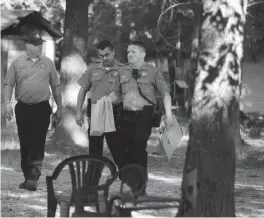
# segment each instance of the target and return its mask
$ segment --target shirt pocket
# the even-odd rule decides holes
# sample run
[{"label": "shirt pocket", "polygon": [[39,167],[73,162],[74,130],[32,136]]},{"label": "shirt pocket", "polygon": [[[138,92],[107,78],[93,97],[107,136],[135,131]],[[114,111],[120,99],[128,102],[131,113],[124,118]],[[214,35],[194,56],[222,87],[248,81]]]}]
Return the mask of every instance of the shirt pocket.
[{"label": "shirt pocket", "polygon": [[152,82],[145,78],[141,78],[137,81],[138,83],[139,88],[140,86],[141,91],[144,95],[151,96],[155,95],[155,91]]},{"label": "shirt pocket", "polygon": [[120,81],[121,86],[122,90],[123,95],[124,94],[128,92],[129,88],[129,79],[127,78],[121,78]]},{"label": "shirt pocket", "polygon": [[116,89],[116,81],[117,77],[111,76],[108,81],[110,88],[109,87],[111,93],[113,91]]},{"label": "shirt pocket", "polygon": [[91,81],[92,87],[91,85],[91,90],[90,91],[94,92],[96,89],[101,80],[101,76],[99,75],[94,75],[93,77],[92,75]]},{"label": "shirt pocket", "polygon": [[18,74],[18,78],[22,78],[29,75],[29,70],[27,66],[18,66],[17,70]]}]

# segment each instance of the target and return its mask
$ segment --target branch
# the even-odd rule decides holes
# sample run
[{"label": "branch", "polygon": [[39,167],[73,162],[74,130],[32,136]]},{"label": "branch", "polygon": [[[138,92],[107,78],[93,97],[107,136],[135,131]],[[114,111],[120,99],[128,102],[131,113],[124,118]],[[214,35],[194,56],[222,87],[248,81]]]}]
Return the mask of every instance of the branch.
[{"label": "branch", "polygon": [[[197,1],[190,1],[192,2],[182,3],[176,3],[170,6],[165,10],[164,9],[164,7],[163,10],[165,11],[162,11],[162,12],[159,17],[157,23],[157,28],[158,34],[170,47],[177,48],[167,40],[162,34],[160,30],[160,25],[162,17],[171,10],[181,5],[198,4],[202,4],[201,2]],[[166,0],[164,0],[162,6],[163,8],[164,6],[165,8],[165,4]]]}]

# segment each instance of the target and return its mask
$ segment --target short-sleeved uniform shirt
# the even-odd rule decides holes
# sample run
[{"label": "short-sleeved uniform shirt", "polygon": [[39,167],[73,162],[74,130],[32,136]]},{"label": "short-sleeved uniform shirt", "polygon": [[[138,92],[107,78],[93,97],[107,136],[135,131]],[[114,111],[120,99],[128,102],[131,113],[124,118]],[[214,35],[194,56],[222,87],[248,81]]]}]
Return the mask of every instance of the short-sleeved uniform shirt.
[{"label": "short-sleeved uniform shirt", "polygon": [[[123,64],[118,62],[119,61],[115,61],[114,65],[108,68],[105,68],[102,63],[98,63],[94,64],[89,67],[88,68],[78,81],[78,83],[84,90],[92,92],[91,93],[91,101],[93,104],[95,103],[102,98],[102,97],[107,96],[112,92],[116,93],[117,85],[117,80],[119,72],[119,68],[124,65]],[[120,97],[115,103],[121,102],[121,101]]]},{"label": "short-sleeved uniform shirt", "polygon": [[11,64],[9,68],[5,79],[4,84],[14,87],[15,85],[15,99],[20,101],[24,103],[32,103],[32,104],[41,102],[49,100],[51,95],[50,88],[49,86],[54,87],[60,85],[60,78],[59,74],[56,70],[55,66],[52,60],[44,56],[40,56],[35,62],[30,58],[29,58],[27,54],[23,54],[23,55],[15,59]]},{"label": "short-sleeved uniform shirt", "polygon": [[139,77],[136,82],[132,75],[133,68],[129,64],[122,67],[120,69],[119,85],[120,89],[118,92],[122,94],[123,105],[124,109],[129,110],[142,110],[145,105],[152,105],[141,96],[138,90],[138,86],[140,87],[142,94],[155,104],[157,103],[157,95],[163,96],[164,92],[169,90],[168,86],[164,79],[162,74],[159,69],[145,62],[139,70]]}]

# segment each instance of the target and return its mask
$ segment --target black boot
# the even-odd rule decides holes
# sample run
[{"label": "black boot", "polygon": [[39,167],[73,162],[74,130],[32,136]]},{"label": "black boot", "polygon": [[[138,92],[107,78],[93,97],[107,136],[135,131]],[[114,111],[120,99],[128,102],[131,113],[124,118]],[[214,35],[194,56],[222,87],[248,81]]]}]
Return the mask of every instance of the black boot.
[{"label": "black boot", "polygon": [[23,181],[25,182],[19,184],[19,188],[22,189],[27,189],[27,180]]},{"label": "black boot", "polygon": [[36,180],[28,180],[26,184],[28,190],[31,191],[36,191],[38,186],[38,181]]}]

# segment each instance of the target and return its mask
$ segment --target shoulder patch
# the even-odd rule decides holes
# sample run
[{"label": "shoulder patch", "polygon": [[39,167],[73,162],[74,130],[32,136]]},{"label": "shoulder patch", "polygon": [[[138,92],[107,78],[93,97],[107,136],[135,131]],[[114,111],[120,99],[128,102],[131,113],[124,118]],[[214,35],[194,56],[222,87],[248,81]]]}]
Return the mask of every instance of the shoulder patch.
[{"label": "shoulder patch", "polygon": [[146,63],[147,66],[153,68],[154,68],[156,67],[152,64],[148,63]]},{"label": "shoulder patch", "polygon": [[164,80],[163,73],[161,71],[157,71],[157,77],[163,80]]},{"label": "shoulder patch", "polygon": [[110,75],[114,77],[117,76],[118,71],[115,71]]}]

